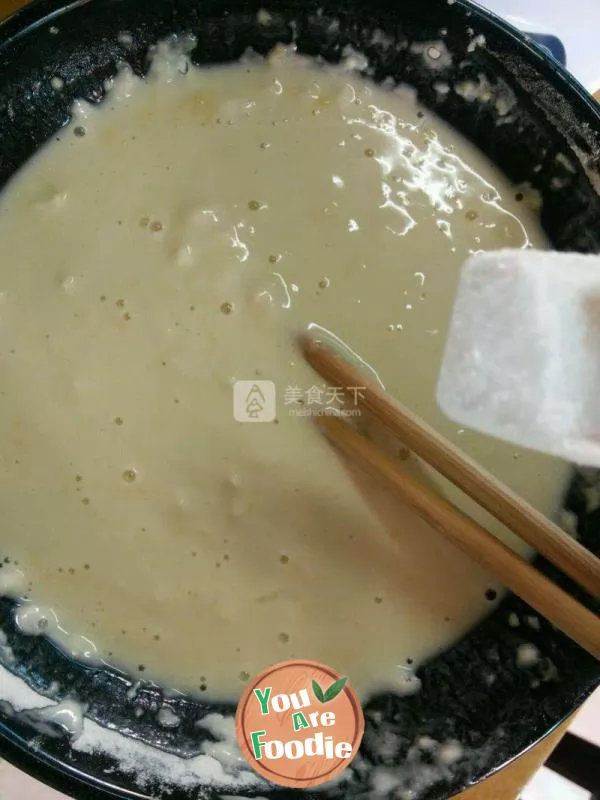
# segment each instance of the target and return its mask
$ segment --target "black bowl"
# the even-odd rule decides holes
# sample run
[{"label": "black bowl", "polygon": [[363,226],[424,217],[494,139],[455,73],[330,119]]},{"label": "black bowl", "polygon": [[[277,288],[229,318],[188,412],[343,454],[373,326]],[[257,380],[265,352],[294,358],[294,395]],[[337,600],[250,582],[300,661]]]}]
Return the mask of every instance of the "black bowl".
[{"label": "black bowl", "polygon": [[[264,54],[277,43],[295,41],[300,51],[336,62],[347,44],[368,55],[376,82],[389,77],[416,87],[421,100],[477,144],[516,183],[531,183],[543,196],[542,223],[556,250],[600,251],[600,113],[590,96],[542,50],[490,14],[461,0],[317,0],[75,0],[39,0],[0,26],[0,185],[67,120],[72,99],[82,96],[101,102],[104,80],[115,73],[116,62],[126,58],[140,74],[146,69],[148,45],[169,34],[191,30],[199,40],[193,57],[199,64],[236,60],[249,46]],[[563,720],[600,682],[600,665],[547,623],[528,625],[529,609],[515,597],[508,597],[492,615],[459,644],[421,669],[422,691],[403,699],[388,694],[374,698],[365,706],[367,729],[358,764],[353,765],[351,781],[309,796],[333,798],[374,798],[371,780],[375,768],[398,770],[419,797],[441,798],[463,789],[524,751]],[[67,659],[47,640],[22,636],[14,627],[12,603],[0,601],[0,621],[13,655],[4,665],[39,691],[57,699],[76,696],[85,702],[90,719],[165,750],[189,757],[209,735],[195,728],[195,722],[213,710],[231,713],[232,709],[182,697],[165,699],[160,687],[144,686],[133,701],[127,677],[108,670],[90,670]],[[31,718],[3,702],[0,684],[0,753],[26,771],[77,797],[160,797],[171,787],[173,800],[196,797],[198,793],[149,782],[144,788],[111,757],[73,751],[67,736],[47,725],[43,734],[31,726]],[[600,482],[593,471],[576,471],[565,502],[587,547],[600,551]],[[420,736],[461,742],[467,755],[450,770],[422,769],[428,755],[412,746]],[[455,92],[437,94],[435,82],[481,81],[489,82],[489,100],[472,103]],[[442,39],[453,57],[451,64],[430,61],[413,45]],[[524,641],[536,644],[544,658],[530,670],[516,667],[515,652]],[[164,700],[183,721],[177,729],[168,731],[156,724],[152,709]],[[562,576],[541,561],[539,567],[591,606]],[[275,800],[301,793],[267,787],[258,792]],[[257,11],[263,6],[273,14],[270,25],[257,24]],[[52,91],[49,80],[58,74],[66,81],[63,92]],[[133,34],[133,46],[125,47],[117,37],[123,30]],[[474,35],[483,34],[486,46],[469,47]],[[511,614],[519,615],[520,628],[507,624]],[[208,788],[200,797],[217,798],[221,793]],[[143,713],[133,714],[134,702]]]}]

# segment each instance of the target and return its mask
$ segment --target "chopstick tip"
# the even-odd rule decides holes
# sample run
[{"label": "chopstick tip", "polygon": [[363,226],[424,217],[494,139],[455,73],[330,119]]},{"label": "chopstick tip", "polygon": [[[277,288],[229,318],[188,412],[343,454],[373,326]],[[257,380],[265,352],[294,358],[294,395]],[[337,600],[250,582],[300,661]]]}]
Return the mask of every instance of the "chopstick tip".
[{"label": "chopstick tip", "polygon": [[324,348],[324,343],[307,331],[300,334],[297,339],[300,348],[305,356],[310,360],[310,356],[321,352]]}]

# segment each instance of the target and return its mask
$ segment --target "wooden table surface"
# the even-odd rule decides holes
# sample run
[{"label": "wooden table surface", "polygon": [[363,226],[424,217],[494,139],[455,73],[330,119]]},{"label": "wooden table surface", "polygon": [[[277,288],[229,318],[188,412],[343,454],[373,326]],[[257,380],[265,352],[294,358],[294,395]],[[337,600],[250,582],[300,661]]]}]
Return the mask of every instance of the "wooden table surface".
[{"label": "wooden table surface", "polygon": [[[516,800],[522,788],[545,761],[566,731],[568,725],[565,725],[539,745],[508,767],[478,786],[460,795],[456,800]],[[27,0],[0,0],[0,18],[6,16],[26,4]],[[600,92],[597,93],[598,99],[600,99]]]}]

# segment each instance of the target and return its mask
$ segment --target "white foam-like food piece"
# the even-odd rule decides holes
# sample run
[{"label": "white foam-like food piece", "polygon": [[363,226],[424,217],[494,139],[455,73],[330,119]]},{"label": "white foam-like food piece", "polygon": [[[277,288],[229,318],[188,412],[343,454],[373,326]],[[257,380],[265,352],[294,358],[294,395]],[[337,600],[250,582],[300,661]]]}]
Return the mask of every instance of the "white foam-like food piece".
[{"label": "white foam-like food piece", "polygon": [[437,402],[447,416],[464,426],[531,449],[564,457],[577,463],[600,467],[600,256],[525,250],[504,250],[476,254],[467,261],[462,271],[437,388]]}]

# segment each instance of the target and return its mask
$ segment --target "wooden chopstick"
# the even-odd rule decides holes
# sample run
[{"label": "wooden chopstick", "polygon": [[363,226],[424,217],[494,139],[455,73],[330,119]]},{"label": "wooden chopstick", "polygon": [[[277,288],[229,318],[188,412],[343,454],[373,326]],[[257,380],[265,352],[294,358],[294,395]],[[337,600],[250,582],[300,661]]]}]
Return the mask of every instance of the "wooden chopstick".
[{"label": "wooden chopstick", "polygon": [[596,658],[600,660],[600,618],[581,605],[482,527],[404,469],[398,462],[382,452],[369,440],[355,431],[337,416],[319,417],[319,424],[336,447],[373,477],[386,485],[434,528],[443,534],[462,550],[500,579],[502,583]]},{"label": "wooden chopstick", "polygon": [[517,495],[383,390],[327,345],[307,335],[300,340],[307,362],[335,387],[361,387],[360,406],[372,414],[409,449],[419,456],[575,581],[595,598],[600,598],[600,560],[565,532]]}]

